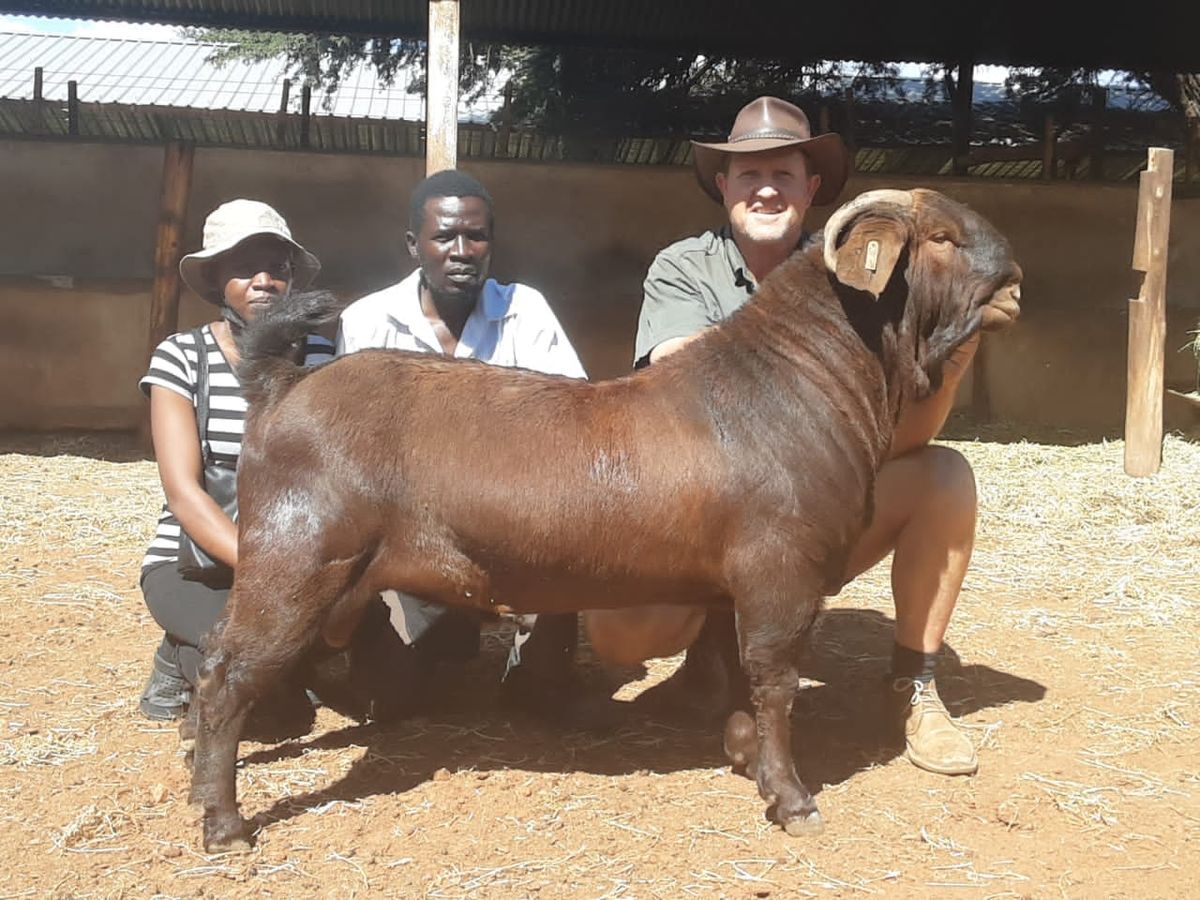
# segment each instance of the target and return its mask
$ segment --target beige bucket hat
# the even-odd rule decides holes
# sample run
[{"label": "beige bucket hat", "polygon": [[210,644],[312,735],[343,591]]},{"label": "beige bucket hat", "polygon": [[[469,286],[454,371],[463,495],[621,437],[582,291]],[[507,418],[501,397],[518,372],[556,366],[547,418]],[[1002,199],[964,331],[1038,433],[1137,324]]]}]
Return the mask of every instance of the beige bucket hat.
[{"label": "beige bucket hat", "polygon": [[827,205],[835,200],[845,184],[849,169],[849,154],[840,136],[832,132],[813,137],[809,120],[800,108],[786,101],[765,95],[752,101],[740,110],[726,143],[703,143],[692,140],[696,178],[705,192],[717,202],[723,202],[715,178],[726,153],[751,153],[794,146],[803,151],[810,161],[810,174],[821,175],[821,184],[813,200],[814,205]]},{"label": "beige bucket hat", "polygon": [[214,281],[212,262],[220,255],[232,250],[250,238],[262,235],[271,235],[291,247],[293,268],[292,289],[302,290],[312,282],[321,269],[320,260],[292,238],[290,230],[284,218],[271,206],[260,201],[245,199],[234,199],[219,206],[206,217],[203,232],[203,248],[182,258],[179,265],[180,274],[185,283],[200,296],[211,302],[220,303],[222,290]]}]

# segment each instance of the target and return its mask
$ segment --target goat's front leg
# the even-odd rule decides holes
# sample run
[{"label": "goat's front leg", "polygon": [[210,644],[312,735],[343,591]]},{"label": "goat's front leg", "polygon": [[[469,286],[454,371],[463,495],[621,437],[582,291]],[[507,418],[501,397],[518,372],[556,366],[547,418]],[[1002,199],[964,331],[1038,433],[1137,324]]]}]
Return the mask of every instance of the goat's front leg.
[{"label": "goat's front leg", "polygon": [[742,664],[749,681],[757,738],[757,760],[751,766],[760,794],[768,804],[768,815],[793,836],[819,832],[824,823],[812,795],[797,775],[791,743],[790,714],[798,683],[798,659],[820,606],[820,595],[816,593],[783,599],[776,594],[757,592],[737,597],[738,635]]}]

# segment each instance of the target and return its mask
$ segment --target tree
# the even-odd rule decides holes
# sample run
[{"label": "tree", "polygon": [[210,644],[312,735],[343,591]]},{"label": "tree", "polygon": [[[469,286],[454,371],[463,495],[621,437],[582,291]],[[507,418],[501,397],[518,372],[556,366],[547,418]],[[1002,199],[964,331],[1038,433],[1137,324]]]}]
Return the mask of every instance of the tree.
[{"label": "tree", "polygon": [[[879,96],[895,88],[895,67],[883,64],[777,61],[641,50],[466,43],[460,56],[460,89],[467,101],[504,86],[512,123],[579,138],[703,133],[726,128],[739,107],[755,96],[770,92],[803,100],[825,93],[841,93],[848,88],[865,97]],[[188,36],[217,46],[210,61],[286,59],[292,76],[330,96],[353,66],[368,61],[389,84],[402,69],[421,73],[410,81],[412,91],[424,90],[425,42],[387,37],[363,38],[323,35],[276,34],[193,28]]]},{"label": "tree", "polygon": [[[912,140],[915,119],[910,108],[875,101],[903,99],[894,64],[755,59],[635,49],[508,45],[465,42],[460,55],[460,92],[467,103],[503,90],[506,102],[498,116],[507,124],[560,136],[567,159],[609,158],[607,146],[623,137],[677,137],[722,134],[741,106],[756,95],[769,94],[790,97],[813,112],[816,106],[836,97],[872,105],[874,123],[860,123],[864,132],[875,131]],[[346,75],[363,62],[370,64],[388,83],[403,71],[413,93],[424,92],[425,41],[384,36],[371,38],[192,29],[189,36],[215,45],[210,61],[285,59],[291,77],[325,94],[326,105]],[[1001,133],[1017,117],[1028,135],[1041,135],[1046,110],[1052,110],[1060,130],[1094,121],[1102,74],[1098,69],[1013,68],[1005,86],[1014,111],[997,119]],[[1142,72],[1117,74],[1118,83],[1138,90],[1151,108],[1167,103],[1200,141],[1200,76]],[[934,62],[924,69],[925,103],[943,101],[952,106],[958,89],[955,65]],[[848,104],[832,102],[834,127],[846,131]]]}]

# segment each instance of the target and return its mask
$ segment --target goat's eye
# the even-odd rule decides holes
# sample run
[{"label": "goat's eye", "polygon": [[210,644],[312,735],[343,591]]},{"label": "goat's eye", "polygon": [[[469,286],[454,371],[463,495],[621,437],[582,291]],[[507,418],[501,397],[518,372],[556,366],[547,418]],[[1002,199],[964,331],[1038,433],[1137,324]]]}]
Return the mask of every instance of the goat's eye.
[{"label": "goat's eye", "polygon": [[952,238],[947,232],[939,232],[932,235],[930,239],[933,242],[939,244],[950,244],[954,243]]}]

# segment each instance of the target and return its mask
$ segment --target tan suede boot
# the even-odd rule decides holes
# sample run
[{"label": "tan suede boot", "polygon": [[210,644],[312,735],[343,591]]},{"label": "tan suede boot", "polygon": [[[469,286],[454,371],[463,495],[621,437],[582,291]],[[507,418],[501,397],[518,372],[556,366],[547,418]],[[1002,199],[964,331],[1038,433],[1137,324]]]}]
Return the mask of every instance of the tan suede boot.
[{"label": "tan suede boot", "polygon": [[972,742],[957,726],[938,695],[935,682],[920,682],[903,676],[890,681],[891,700],[896,706],[904,724],[907,758],[918,767],[937,774],[954,775],[968,775],[978,770],[978,757]]}]

